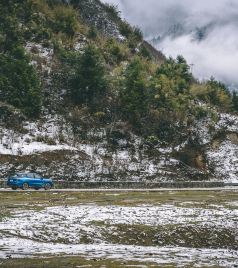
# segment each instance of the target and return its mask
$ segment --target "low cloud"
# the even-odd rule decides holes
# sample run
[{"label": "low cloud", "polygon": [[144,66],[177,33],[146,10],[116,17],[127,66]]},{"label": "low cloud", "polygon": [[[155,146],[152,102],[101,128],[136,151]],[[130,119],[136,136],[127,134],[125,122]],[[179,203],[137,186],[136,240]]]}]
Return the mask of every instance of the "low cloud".
[{"label": "low cloud", "polygon": [[118,7],[122,13],[122,17],[126,18],[129,22],[140,27],[144,31],[145,38],[149,40],[160,37],[155,44],[165,55],[175,57],[179,54],[183,55],[187,60],[189,64],[194,64],[193,71],[195,75],[200,79],[206,79],[212,76],[228,84],[238,84],[238,1],[234,0],[202,0],[198,1],[182,0],[103,0],[119,6]]}]

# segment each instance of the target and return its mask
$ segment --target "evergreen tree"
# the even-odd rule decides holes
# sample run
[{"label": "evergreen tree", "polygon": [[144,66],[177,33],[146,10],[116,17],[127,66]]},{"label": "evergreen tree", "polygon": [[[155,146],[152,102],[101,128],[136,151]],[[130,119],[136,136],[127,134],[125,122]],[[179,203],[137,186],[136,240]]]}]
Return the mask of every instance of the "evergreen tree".
[{"label": "evergreen tree", "polygon": [[192,83],[192,75],[187,64],[185,60],[182,56],[178,56],[176,60],[170,58],[165,61],[157,70],[156,74],[150,80],[150,105],[152,109],[157,109],[161,111],[165,111],[165,110],[176,113],[181,113],[188,108],[190,94],[189,90]]},{"label": "evergreen tree", "polygon": [[101,59],[99,51],[92,45],[88,45],[84,50],[83,54],[79,58],[78,62],[77,62],[75,67],[75,71],[71,79],[71,92],[72,100],[77,104],[85,104],[91,107],[91,108],[95,108],[95,106],[99,105],[102,99],[105,95],[107,87],[107,81],[105,77],[105,71],[104,66]]},{"label": "evergreen tree", "polygon": [[39,80],[33,66],[30,65],[29,59],[26,55],[24,50],[22,47],[18,47],[10,53],[12,54],[0,54],[0,100],[6,102],[20,109],[28,116],[32,117],[36,117],[39,115],[41,108],[41,89]]},{"label": "evergreen tree", "polygon": [[39,115],[41,108],[41,89],[39,80],[37,76],[36,72],[33,67],[30,63],[29,59],[25,53],[24,49],[22,47],[18,47],[9,54],[0,54],[0,99],[20,109],[28,116],[32,117],[36,117]]},{"label": "evergreen tree", "polygon": [[146,83],[144,69],[142,62],[139,58],[135,58],[128,66],[125,72],[125,77],[122,88],[120,94],[120,99],[122,108],[125,118],[135,122],[138,119],[145,114],[147,110],[146,89]]},{"label": "evergreen tree", "polygon": [[32,13],[32,5],[31,1],[3,0],[0,3],[0,100],[10,104],[22,110],[22,112],[31,117],[35,117],[39,115],[41,108],[41,90],[40,83],[35,70],[31,64],[28,56],[27,56],[23,47],[23,36],[26,28],[20,26],[29,23]]},{"label": "evergreen tree", "polygon": [[236,111],[238,111],[238,93],[235,91],[233,91],[232,96],[233,109]]},{"label": "evergreen tree", "polygon": [[207,93],[208,101],[212,104],[228,111],[229,110],[232,108],[232,100],[231,95],[229,91],[224,84],[218,81],[216,81],[212,76],[211,78],[207,83]]},{"label": "evergreen tree", "polygon": [[182,56],[178,56],[176,60],[175,60],[171,58],[167,59],[164,64],[163,64],[158,68],[157,73],[158,76],[165,76],[171,81],[173,81],[174,87],[173,89],[177,94],[186,92],[189,88],[191,84],[192,80],[192,75],[190,71],[190,67],[188,65],[186,61]]}]

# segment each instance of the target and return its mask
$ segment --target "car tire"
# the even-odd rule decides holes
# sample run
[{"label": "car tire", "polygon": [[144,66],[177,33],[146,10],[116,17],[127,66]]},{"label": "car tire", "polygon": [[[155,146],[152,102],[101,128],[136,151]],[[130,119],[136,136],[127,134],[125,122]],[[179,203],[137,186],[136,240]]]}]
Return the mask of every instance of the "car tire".
[{"label": "car tire", "polygon": [[51,189],[51,185],[48,183],[47,182],[44,186],[45,191],[46,190],[50,190]]},{"label": "car tire", "polygon": [[29,187],[28,183],[23,183],[22,188],[24,190],[28,190],[29,188]]},{"label": "car tire", "polygon": [[13,191],[14,190],[17,190],[17,187],[13,187],[15,186],[11,187]]}]

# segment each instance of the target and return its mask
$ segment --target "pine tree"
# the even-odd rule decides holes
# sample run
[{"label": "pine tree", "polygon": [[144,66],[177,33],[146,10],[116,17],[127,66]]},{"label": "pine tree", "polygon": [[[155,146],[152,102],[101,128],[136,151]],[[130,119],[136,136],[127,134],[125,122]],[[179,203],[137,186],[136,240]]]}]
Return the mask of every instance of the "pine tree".
[{"label": "pine tree", "polygon": [[238,111],[238,93],[235,91],[233,91],[232,96],[233,109],[236,111]]},{"label": "pine tree", "polygon": [[174,90],[177,94],[184,93],[188,90],[191,84],[192,80],[192,75],[190,71],[190,69],[186,61],[182,56],[178,56],[176,60],[172,58],[167,59],[164,64],[163,64],[158,68],[157,73],[158,76],[165,76],[174,83]]},{"label": "pine tree", "polygon": [[73,101],[77,104],[85,104],[92,108],[95,108],[95,106],[99,105],[102,99],[105,95],[107,87],[107,81],[105,77],[105,70],[99,53],[97,49],[92,45],[88,45],[84,50],[83,54],[80,56],[75,68],[75,72],[71,79],[71,96]]},{"label": "pine tree", "polygon": [[145,114],[147,110],[146,89],[146,83],[143,64],[139,58],[135,58],[128,66],[125,72],[125,80],[123,81],[123,85],[120,94],[120,99],[123,113],[125,118],[131,120],[129,121],[134,121],[138,119]]},{"label": "pine tree", "polygon": [[24,49],[22,47],[18,47],[9,54],[0,54],[0,100],[6,102],[22,110],[27,116],[32,117],[36,117],[39,115],[41,108],[41,88],[40,83],[35,70],[30,64],[29,59],[25,53]]}]

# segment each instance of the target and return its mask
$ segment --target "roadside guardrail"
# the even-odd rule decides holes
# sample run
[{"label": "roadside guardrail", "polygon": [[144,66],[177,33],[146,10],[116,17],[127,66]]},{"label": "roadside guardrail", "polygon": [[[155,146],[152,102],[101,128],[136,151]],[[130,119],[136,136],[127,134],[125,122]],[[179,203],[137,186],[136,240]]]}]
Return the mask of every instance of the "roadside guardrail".
[{"label": "roadside guardrail", "polygon": [[[57,189],[147,189],[170,188],[212,188],[230,186],[238,186],[238,185],[230,184],[229,185],[223,182],[217,181],[212,182],[208,181],[191,181],[169,182],[160,182],[142,181],[138,182],[134,181],[78,181],[54,180],[54,188]],[[0,188],[7,188],[6,180],[0,180]]]}]

